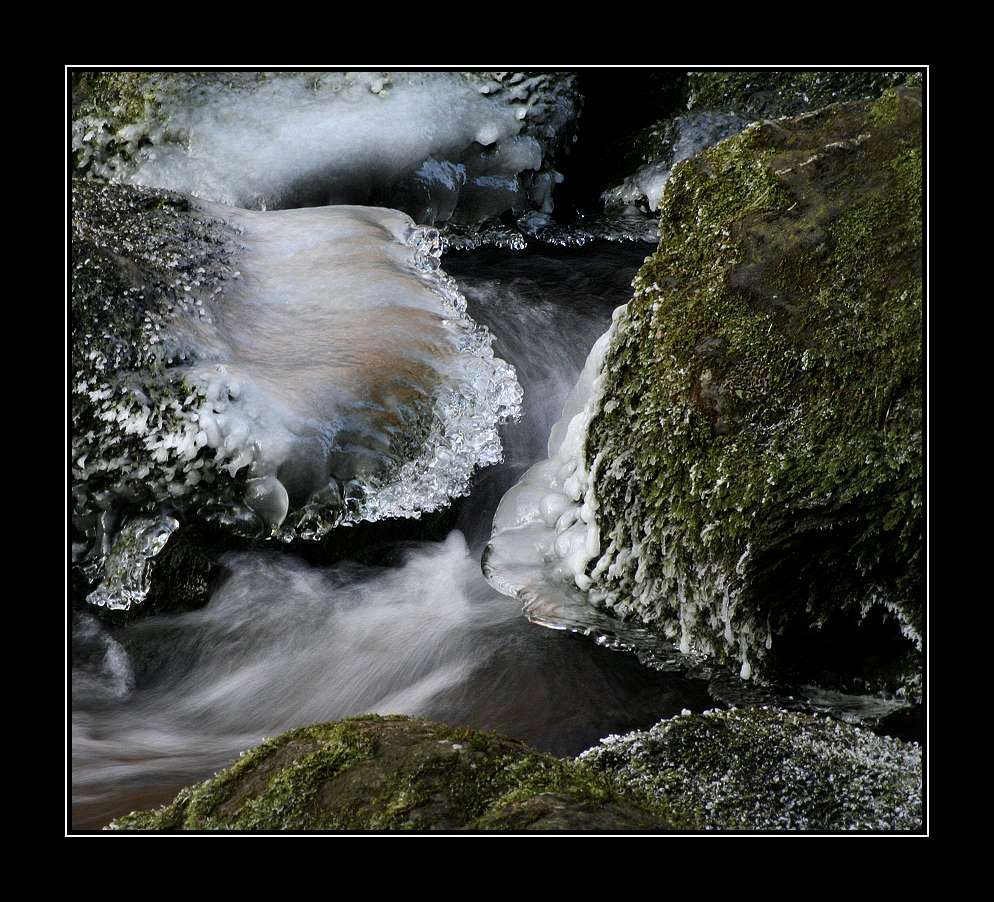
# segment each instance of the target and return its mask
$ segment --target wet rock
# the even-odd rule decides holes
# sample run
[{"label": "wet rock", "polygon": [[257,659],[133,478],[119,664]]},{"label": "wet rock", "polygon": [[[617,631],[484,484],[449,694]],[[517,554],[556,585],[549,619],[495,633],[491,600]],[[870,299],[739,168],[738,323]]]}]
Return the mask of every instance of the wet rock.
[{"label": "wet rock", "polygon": [[632,174],[600,195],[606,211],[613,215],[655,215],[664,186],[676,164],[738,132],[757,119],[793,116],[837,102],[876,99],[889,88],[904,84],[921,86],[921,73],[912,71],[793,70],[689,72],[680,83],[681,98],[672,111],[664,108],[656,122],[630,138],[631,153],[642,165],[634,164]]},{"label": "wet rock", "polygon": [[112,823],[113,830],[571,830],[635,830],[665,827],[664,805],[651,812],[615,789],[611,781],[579,764],[535,752],[521,743],[494,735],[403,717],[366,716],[295,730],[260,745],[209,781],[182,791],[172,803],[154,811],[135,812]]},{"label": "wet rock", "polygon": [[921,86],[921,73],[916,71],[805,70],[790,69],[784,70],[690,72],[684,88],[686,109],[730,112],[751,120],[791,116],[839,102],[876,99],[888,89],[901,85]]}]

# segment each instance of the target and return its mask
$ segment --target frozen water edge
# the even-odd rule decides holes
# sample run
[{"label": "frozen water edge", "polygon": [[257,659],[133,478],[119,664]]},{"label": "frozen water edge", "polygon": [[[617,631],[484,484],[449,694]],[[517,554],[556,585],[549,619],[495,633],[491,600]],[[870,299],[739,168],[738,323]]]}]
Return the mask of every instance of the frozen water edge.
[{"label": "frozen water edge", "polygon": [[547,459],[533,465],[502,499],[494,517],[493,532],[484,560],[484,572],[491,584],[504,594],[518,595],[534,580],[587,590],[593,584],[586,567],[601,554],[592,471],[599,462],[594,462],[590,471],[586,468],[584,450],[589,422],[599,406],[604,379],[603,362],[615,328],[627,308],[623,305],[614,311],[611,328],[600,337],[591,350],[579,379],[564,406],[562,417],[551,429]]},{"label": "frozen water edge", "polygon": [[[153,489],[160,513],[145,521],[123,496],[118,503],[125,531],[132,522],[133,541],[119,542],[117,528],[103,537],[104,554],[86,564],[88,572],[106,576],[92,601],[123,610],[140,601],[147,590],[147,565],[178,522],[207,519],[244,536],[319,539],[338,526],[397,517],[418,517],[467,492],[474,469],[502,461],[498,423],[520,416],[521,392],[513,367],[493,355],[491,333],[468,317],[464,296],[439,266],[442,243],[436,229],[416,226],[404,213],[376,208],[331,207],[263,213],[199,204],[198,213],[225,221],[237,234],[236,266],[218,296],[175,307],[161,327],[168,353],[183,362],[170,370],[172,380],[189,392],[180,407],[179,426],[165,434],[142,398],[143,371],[108,376],[133,381],[126,408],[98,386],[91,394],[104,407],[100,419],[119,423],[126,434],[141,436],[148,459],[115,458],[110,464],[98,455],[74,454],[74,476],[85,486],[90,467],[103,476],[113,464],[123,486],[133,474],[168,459],[168,482]],[[213,491],[207,474],[226,471],[241,488],[239,498]],[[156,516],[165,516],[172,527],[144,550],[142,537]]]},{"label": "frozen water edge", "polygon": [[[418,517],[467,492],[474,468],[499,463],[503,454],[496,425],[520,415],[521,391],[512,367],[492,354],[492,335],[467,315],[465,298],[439,265],[442,246],[437,230],[415,226],[406,214],[374,208],[332,207],[264,214],[227,210],[228,219],[240,226],[249,251],[243,266],[243,287],[231,300],[254,306],[269,334],[257,343],[255,323],[248,341],[240,322],[225,338],[235,353],[218,386],[212,373],[204,374],[212,396],[245,398],[242,415],[222,428],[224,451],[236,461],[247,456],[255,495],[245,500],[273,530],[282,526],[279,505],[275,516],[266,516],[272,493],[286,492],[297,519],[288,528],[301,538],[318,539],[336,526],[395,517]],[[271,372],[275,348],[291,371]],[[202,428],[213,422],[210,408],[199,417]],[[251,396],[262,396],[253,410]]]}]

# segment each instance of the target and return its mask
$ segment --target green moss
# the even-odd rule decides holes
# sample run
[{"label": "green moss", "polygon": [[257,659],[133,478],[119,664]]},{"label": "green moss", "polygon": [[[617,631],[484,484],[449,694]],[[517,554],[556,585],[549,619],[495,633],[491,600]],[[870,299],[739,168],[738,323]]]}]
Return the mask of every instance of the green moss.
[{"label": "green moss", "polygon": [[148,106],[155,101],[154,87],[155,77],[163,75],[144,71],[121,71],[99,72],[73,72],[72,77],[72,92],[74,113],[111,119],[119,126],[138,121],[145,116]]},{"label": "green moss", "polygon": [[173,802],[152,812],[136,812],[117,820],[111,827],[129,830],[337,830],[508,829],[579,815],[585,824],[596,824],[600,811],[630,827],[658,826],[667,809],[655,803],[651,813],[615,786],[612,779],[584,765],[537,753],[520,743],[496,735],[401,717],[366,716],[295,730],[262,744],[210,780],[181,792]]},{"label": "green moss", "polygon": [[825,623],[840,610],[862,611],[875,601],[897,607],[906,625],[920,631],[922,594],[921,117],[919,94],[906,88],[877,102],[837,105],[792,121],[761,122],[676,168],[663,196],[660,246],[635,278],[636,293],[606,358],[607,391],[586,443],[589,466],[600,458],[596,479],[602,542],[640,550],[642,578],[635,584],[631,566],[601,582],[614,609],[656,623],[665,633],[727,660],[759,660],[773,635]]}]

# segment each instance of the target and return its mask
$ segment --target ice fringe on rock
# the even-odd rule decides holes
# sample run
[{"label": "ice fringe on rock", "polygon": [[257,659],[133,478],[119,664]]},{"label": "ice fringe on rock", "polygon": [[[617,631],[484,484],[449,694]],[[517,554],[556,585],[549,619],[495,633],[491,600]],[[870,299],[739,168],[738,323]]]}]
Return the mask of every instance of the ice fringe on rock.
[{"label": "ice fringe on rock", "polygon": [[584,444],[590,419],[597,407],[604,378],[602,372],[604,357],[618,321],[626,309],[623,305],[615,310],[611,327],[596,342],[589,354],[577,383],[565,402],[562,417],[552,428],[548,443],[548,458],[533,465],[503,497],[494,516],[493,531],[485,556],[484,571],[491,584],[505,595],[518,596],[530,582],[563,583],[582,590],[590,589],[592,581],[586,572],[589,563],[600,555],[600,536],[595,516],[596,504],[591,476],[584,462]]},{"label": "ice fringe on rock", "polygon": [[162,551],[172,534],[179,526],[179,522],[174,518],[165,514],[154,517],[141,517],[130,520],[117,534],[106,560],[101,583],[87,597],[88,603],[111,610],[126,610],[144,601],[149,592],[152,560]]},{"label": "ice fringe on rock", "polygon": [[111,181],[171,189],[223,204],[261,210],[332,204],[373,204],[404,209],[420,224],[481,222],[507,211],[552,210],[552,189],[561,178],[553,167],[555,154],[568,138],[581,101],[570,73],[474,72],[200,72],[154,73],[88,73],[76,84],[72,143],[77,170]]},{"label": "ice fringe on rock", "polygon": [[[73,469],[76,523],[92,542],[85,572],[111,572],[118,564],[103,565],[121,523],[137,513],[157,510],[181,520],[206,519],[244,536],[318,539],[337,526],[394,517],[417,517],[466,492],[473,469],[498,462],[503,455],[497,424],[520,413],[521,390],[512,367],[492,354],[490,333],[472,321],[455,283],[438,267],[441,245],[437,230],[417,226],[403,213],[373,208],[335,207],[261,213],[201,204],[177,221],[210,219],[237,233],[237,246],[222,282],[175,279],[180,303],[164,300],[149,330],[149,360],[140,359],[135,368],[117,367],[96,343],[74,346]],[[79,262],[80,293],[102,318],[116,307],[87,259]],[[113,588],[127,581],[111,580],[92,599],[110,607],[128,607],[136,598]],[[134,232],[109,239],[109,250],[124,255],[145,237]],[[103,198],[103,209],[116,209],[117,193]],[[152,365],[161,357],[170,361],[165,371]],[[106,328],[122,324],[112,314]],[[127,305],[115,311],[127,320]]]}]

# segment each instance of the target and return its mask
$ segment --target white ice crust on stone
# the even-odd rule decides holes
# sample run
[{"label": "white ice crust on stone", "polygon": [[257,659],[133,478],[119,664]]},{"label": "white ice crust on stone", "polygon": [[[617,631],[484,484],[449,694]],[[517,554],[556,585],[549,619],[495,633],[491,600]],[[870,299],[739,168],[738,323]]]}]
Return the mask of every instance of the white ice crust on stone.
[{"label": "white ice crust on stone", "polygon": [[550,207],[554,173],[546,168],[547,179],[518,178],[542,169],[546,151],[576,114],[577,100],[568,77],[560,74],[425,72],[282,72],[263,75],[191,73],[154,83],[155,104],[137,121],[123,126],[89,115],[74,121],[73,146],[79,164],[100,177],[131,184],[170,189],[226,205],[261,210],[317,205],[369,203],[377,193],[401,196],[418,222],[431,224],[449,219],[458,203],[472,219],[497,215],[509,208]]},{"label": "white ice crust on stone", "polygon": [[592,478],[600,461],[594,461],[589,471],[585,463],[585,445],[588,426],[600,404],[604,381],[603,362],[616,325],[627,307],[623,305],[614,311],[611,328],[593,345],[579,379],[565,402],[562,417],[552,428],[548,444],[548,458],[532,466],[503,497],[494,516],[492,536],[486,554],[484,571],[491,584],[504,594],[526,598],[530,588],[543,584],[588,591],[593,581],[587,573],[589,564],[601,555],[601,541],[596,518],[597,503]]}]

